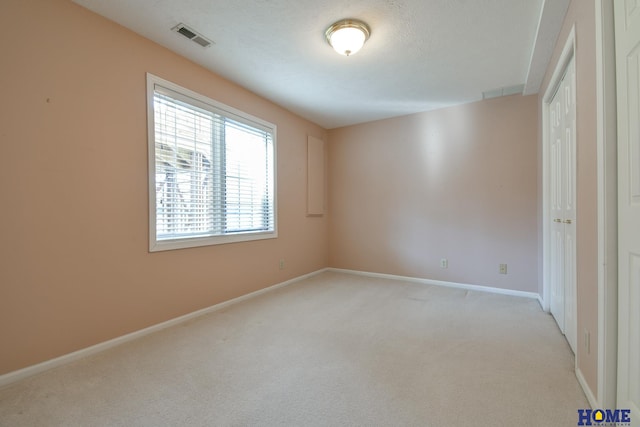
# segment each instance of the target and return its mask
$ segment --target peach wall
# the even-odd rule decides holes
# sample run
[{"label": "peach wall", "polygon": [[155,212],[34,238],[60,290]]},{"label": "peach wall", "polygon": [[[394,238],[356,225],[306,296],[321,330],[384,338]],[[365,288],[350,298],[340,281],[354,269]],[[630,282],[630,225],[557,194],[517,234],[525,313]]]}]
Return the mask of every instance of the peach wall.
[{"label": "peach wall", "polygon": [[[537,137],[538,109],[537,96],[508,96],[445,109],[332,130],[329,134],[329,153],[330,265],[334,267],[496,287],[537,293],[538,276],[537,261]],[[499,275],[499,263],[508,263],[508,275]],[[440,268],[440,258],[448,258],[449,269]]]},{"label": "peach wall", "polygon": [[[327,218],[306,218],[306,143],[308,134],[326,139],[326,131],[227,81],[149,41],[66,0],[3,0],[0,6],[0,85],[3,101],[0,105],[0,139],[2,146],[0,233],[0,374],[59,356],[327,266]],[[278,125],[278,193],[279,239],[152,253],[148,253],[146,71]],[[286,260],[286,269],[279,270],[278,259]]]},{"label": "peach wall", "polygon": [[[596,135],[597,131],[596,94],[595,4],[593,0],[572,0],[540,91],[540,102],[550,83],[551,78],[572,27],[575,25],[576,37],[576,109],[577,199],[576,237],[577,247],[577,314],[578,328],[577,353],[578,367],[595,396],[597,389],[597,336],[598,286],[597,282],[598,274],[597,185],[597,158]],[[584,329],[590,331],[591,353],[585,352]]]}]

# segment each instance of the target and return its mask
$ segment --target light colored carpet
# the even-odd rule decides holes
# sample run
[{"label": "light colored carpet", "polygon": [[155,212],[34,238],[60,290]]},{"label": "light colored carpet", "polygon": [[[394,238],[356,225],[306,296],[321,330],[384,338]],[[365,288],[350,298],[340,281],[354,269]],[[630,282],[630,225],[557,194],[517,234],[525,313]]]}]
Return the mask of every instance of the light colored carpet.
[{"label": "light colored carpet", "polygon": [[535,300],[330,272],[326,272],[295,284],[16,383],[0,391],[0,426],[443,426],[576,426],[578,409],[589,407],[574,374],[573,355],[549,314],[543,313]]}]

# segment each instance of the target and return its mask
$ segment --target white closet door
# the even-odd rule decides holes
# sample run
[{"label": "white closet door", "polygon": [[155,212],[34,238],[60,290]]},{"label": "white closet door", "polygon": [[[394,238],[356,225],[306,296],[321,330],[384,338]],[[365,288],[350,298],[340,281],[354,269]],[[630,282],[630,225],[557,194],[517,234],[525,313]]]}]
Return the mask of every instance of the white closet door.
[{"label": "white closet door", "polygon": [[563,215],[564,241],[564,268],[563,275],[565,296],[564,301],[565,328],[564,333],[569,344],[575,355],[577,342],[577,318],[576,263],[576,123],[575,94],[575,62],[573,58],[568,65],[562,87],[563,93],[563,126],[562,130],[563,171]]},{"label": "white closet door", "polygon": [[576,158],[575,63],[572,57],[566,68],[565,73],[551,102],[549,111],[550,135],[550,206],[551,227],[550,248],[551,293],[550,310],[575,354],[577,337],[576,300],[576,180]]},{"label": "white closet door", "polygon": [[565,333],[565,315],[564,311],[565,305],[564,298],[565,294],[564,277],[564,235],[563,212],[563,162],[562,123],[563,114],[562,97],[562,83],[551,101],[549,110],[550,134],[549,140],[550,144],[550,216],[552,220],[550,230],[551,234],[550,243],[550,289],[551,293],[550,310],[562,332]]},{"label": "white closet door", "polygon": [[631,419],[634,425],[640,421],[640,4],[639,0],[614,1],[615,21],[618,132],[618,216],[619,229],[618,252],[619,266],[618,293],[619,297],[618,308],[618,388],[617,392],[618,408],[631,410]]}]

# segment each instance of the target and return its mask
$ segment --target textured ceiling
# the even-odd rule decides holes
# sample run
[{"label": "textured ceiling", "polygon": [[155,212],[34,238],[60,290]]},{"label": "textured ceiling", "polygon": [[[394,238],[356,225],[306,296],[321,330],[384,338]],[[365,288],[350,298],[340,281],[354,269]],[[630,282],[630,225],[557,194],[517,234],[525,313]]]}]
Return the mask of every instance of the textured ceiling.
[{"label": "textured ceiling", "polygon": [[[150,39],[326,128],[332,128],[479,100],[483,91],[527,83],[536,40],[547,39],[547,44],[555,42],[557,22],[547,37],[537,36],[544,0],[183,0],[73,0],[77,3]],[[369,23],[372,35],[361,51],[350,57],[339,56],[324,40],[324,30],[333,23],[344,18],[356,18]],[[170,29],[182,22],[216,43],[204,49]],[[536,67],[544,69],[549,58],[543,56]],[[546,0],[563,3],[567,0]]]}]

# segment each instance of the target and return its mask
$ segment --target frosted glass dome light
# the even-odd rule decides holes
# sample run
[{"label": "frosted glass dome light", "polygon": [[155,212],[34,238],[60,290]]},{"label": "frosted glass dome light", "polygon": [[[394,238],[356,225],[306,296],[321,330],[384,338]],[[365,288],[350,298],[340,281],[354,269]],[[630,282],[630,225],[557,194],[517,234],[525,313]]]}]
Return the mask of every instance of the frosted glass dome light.
[{"label": "frosted glass dome light", "polygon": [[333,47],[335,51],[342,55],[349,56],[359,51],[370,36],[370,32],[369,27],[363,22],[349,19],[337,22],[328,28],[325,33],[328,43]]}]

